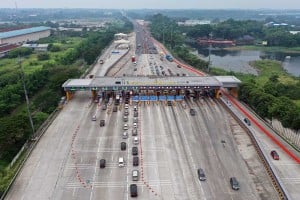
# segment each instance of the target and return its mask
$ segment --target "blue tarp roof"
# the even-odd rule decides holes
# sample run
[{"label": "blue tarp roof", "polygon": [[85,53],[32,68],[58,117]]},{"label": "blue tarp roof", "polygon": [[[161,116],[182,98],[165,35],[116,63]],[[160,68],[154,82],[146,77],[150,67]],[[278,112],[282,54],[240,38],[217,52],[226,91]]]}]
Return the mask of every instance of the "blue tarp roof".
[{"label": "blue tarp roof", "polygon": [[21,35],[28,34],[32,33],[37,32],[48,30],[50,30],[50,27],[40,26],[39,27],[35,27],[24,29],[17,30],[5,32],[0,33],[0,39],[13,37]]}]

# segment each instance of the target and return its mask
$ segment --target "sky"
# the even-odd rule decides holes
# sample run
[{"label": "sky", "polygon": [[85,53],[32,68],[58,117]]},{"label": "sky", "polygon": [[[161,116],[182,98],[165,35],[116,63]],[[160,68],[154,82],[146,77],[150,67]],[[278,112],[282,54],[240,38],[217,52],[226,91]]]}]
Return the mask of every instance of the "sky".
[{"label": "sky", "polygon": [[0,0],[0,8],[15,8],[15,2],[18,8],[99,8],[128,9],[137,9],[141,8],[156,9],[211,9],[258,9],[262,8],[265,9],[300,9],[300,0]]}]

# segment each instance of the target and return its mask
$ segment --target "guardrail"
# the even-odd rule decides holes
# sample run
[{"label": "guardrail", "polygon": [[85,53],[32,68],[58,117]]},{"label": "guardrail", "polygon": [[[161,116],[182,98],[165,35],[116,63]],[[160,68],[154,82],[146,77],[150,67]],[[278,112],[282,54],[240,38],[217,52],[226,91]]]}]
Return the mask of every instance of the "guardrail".
[{"label": "guardrail", "polygon": [[284,200],[288,200],[291,199],[288,193],[288,192],[281,181],[278,177],[277,171],[271,163],[268,157],[261,147],[262,146],[258,139],[257,138],[252,132],[243,122],[235,112],[231,109],[229,107],[227,103],[225,103],[225,100],[221,99],[219,100],[218,100],[223,106],[232,116],[246,132],[249,136],[254,146],[256,151],[262,162],[271,180],[274,187],[278,193],[280,199]]},{"label": "guardrail", "polygon": [[264,119],[261,117],[256,113],[255,112],[253,109],[246,104],[242,102],[241,102],[243,106],[244,106],[253,114],[262,121],[271,129],[281,138],[286,142],[293,148],[297,151],[300,152],[300,148],[290,141],[288,140],[289,139],[279,133],[278,130],[274,129],[272,125]]},{"label": "guardrail", "polygon": [[0,200],[4,200],[9,190],[16,179],[18,175],[23,167],[25,163],[31,154],[36,145],[40,139],[46,131],[56,117],[58,115],[59,111],[58,109],[55,109],[49,116],[46,121],[42,124],[33,136],[24,144],[22,148],[17,155],[13,160],[15,162],[24,150],[25,152],[26,150],[26,154],[24,158],[24,159],[19,166],[16,172],[5,191],[4,192],[1,197]]}]

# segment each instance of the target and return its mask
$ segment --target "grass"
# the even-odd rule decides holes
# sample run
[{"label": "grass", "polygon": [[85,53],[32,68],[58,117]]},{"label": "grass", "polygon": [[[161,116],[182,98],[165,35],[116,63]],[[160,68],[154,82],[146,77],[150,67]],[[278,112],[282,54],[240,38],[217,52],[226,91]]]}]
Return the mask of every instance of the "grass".
[{"label": "grass", "polygon": [[10,168],[2,166],[0,169],[2,169],[0,175],[0,193],[5,191],[14,176],[25,158],[25,156],[27,152],[23,152],[15,163],[12,168]]},{"label": "grass", "polygon": [[[80,43],[83,39],[79,37],[69,37],[71,38],[66,38],[65,43],[61,43],[57,42],[53,44],[60,46],[61,47],[61,51],[57,52],[48,52],[46,53],[50,54],[50,59],[45,61],[38,61],[37,56],[38,53],[34,53],[27,57],[21,59],[23,69],[25,73],[26,74],[30,74],[34,72],[36,70],[38,70],[42,68],[44,63],[49,62],[56,63],[55,59],[60,57],[64,52],[64,50],[69,49],[67,48],[72,48]],[[18,58],[4,58],[0,59],[0,74],[8,73],[13,71],[17,69],[18,67]]]},{"label": "grass", "polygon": [[258,70],[259,74],[256,78],[256,82],[260,85],[262,86],[263,85],[267,82],[272,75],[278,75],[279,78],[278,79],[281,83],[286,84],[296,84],[297,82],[297,80],[296,80],[285,71],[282,67],[280,62],[272,60],[257,60],[259,61],[254,61],[250,63],[250,65]]}]

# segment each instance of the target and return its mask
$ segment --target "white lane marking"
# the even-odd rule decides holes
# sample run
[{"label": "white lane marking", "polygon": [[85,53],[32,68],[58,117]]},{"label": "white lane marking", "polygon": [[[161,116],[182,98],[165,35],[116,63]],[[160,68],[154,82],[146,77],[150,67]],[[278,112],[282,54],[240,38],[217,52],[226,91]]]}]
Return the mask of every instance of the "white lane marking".
[{"label": "white lane marking", "polygon": [[[117,182],[95,182],[94,185],[95,188],[112,187],[124,187],[124,183],[121,181]],[[168,186],[172,185],[172,182],[169,180],[160,180],[159,179],[155,180],[147,181],[148,185],[152,187],[157,187],[161,185],[164,186]],[[72,182],[67,184],[66,188],[71,189],[78,188],[82,188],[82,184],[81,184],[77,182]],[[135,181],[134,183],[138,186],[147,188],[149,186],[147,186],[141,181]]]},{"label": "white lane marking", "polygon": [[[91,185],[92,183],[91,191],[90,200],[92,199],[93,195],[94,184],[96,176],[97,169],[97,165],[99,158],[100,152],[99,154],[101,143],[101,139],[103,138],[99,137],[98,142],[97,154],[95,162],[95,163],[94,167],[95,165],[94,172],[92,181]],[[107,119],[106,120],[107,122]]]},{"label": "white lane marking", "polygon": [[126,196],[127,200],[129,199],[129,194],[128,190],[129,184],[129,176],[128,178],[129,174],[129,169],[128,165],[129,159],[129,146],[130,146],[128,142],[127,155],[127,163],[126,168],[127,166],[126,173]]},{"label": "white lane marking", "polygon": [[74,186],[73,191],[72,197],[73,196],[75,196],[76,190],[77,190]]}]

